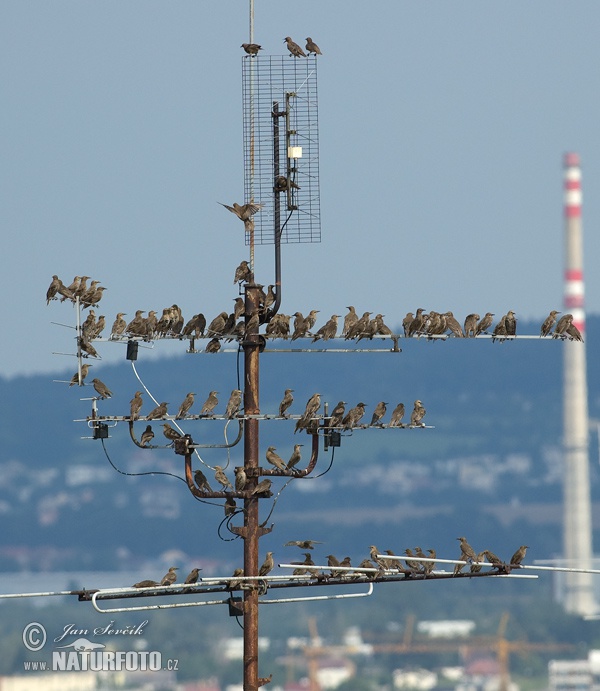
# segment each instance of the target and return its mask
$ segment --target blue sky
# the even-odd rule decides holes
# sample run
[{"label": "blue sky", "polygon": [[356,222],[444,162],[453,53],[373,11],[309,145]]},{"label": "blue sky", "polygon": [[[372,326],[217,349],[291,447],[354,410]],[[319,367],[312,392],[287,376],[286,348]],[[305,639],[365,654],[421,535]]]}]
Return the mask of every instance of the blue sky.
[{"label": "blue sky", "polygon": [[[255,38],[266,54],[285,55],[283,37],[289,35],[301,44],[309,34],[320,45],[319,70],[320,162],[322,243],[283,246],[283,312],[321,310],[319,326],[333,313],[344,314],[346,305],[385,314],[391,326],[415,308],[451,310],[461,319],[469,312],[514,312],[522,319],[543,319],[551,308],[561,309],[563,259],[562,156],[576,150],[582,158],[587,312],[600,312],[600,273],[593,271],[600,255],[600,156],[598,84],[600,5],[597,1],[459,2],[326,0],[255,0]],[[74,323],[71,306],[45,303],[45,293],[54,272],[67,282],[84,272],[108,287],[99,310],[111,324],[117,311],[156,310],[178,302],[186,317],[201,310],[209,319],[234,304],[233,270],[248,253],[239,221],[216,203],[243,200],[241,43],[248,40],[248,2],[125,0],[5,0],[0,28],[1,153],[0,216],[5,240],[0,262],[4,291],[1,310],[5,331],[0,348],[0,376],[72,370],[75,360],[51,353],[72,349],[73,332],[50,322]],[[272,246],[257,247],[257,279],[266,284],[273,281]],[[124,357],[120,346],[103,347],[105,361]]]}]

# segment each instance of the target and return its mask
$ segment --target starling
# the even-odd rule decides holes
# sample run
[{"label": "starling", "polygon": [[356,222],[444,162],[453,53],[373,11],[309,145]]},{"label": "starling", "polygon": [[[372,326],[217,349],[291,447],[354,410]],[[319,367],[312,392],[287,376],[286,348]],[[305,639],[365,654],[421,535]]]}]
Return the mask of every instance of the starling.
[{"label": "starling", "polygon": [[85,339],[81,338],[79,341],[79,348],[90,356],[98,358],[99,356],[95,348]]},{"label": "starling", "polygon": [[79,288],[81,280],[81,277],[77,276],[75,276],[72,283],[67,287],[67,290],[75,296]]},{"label": "starling", "polygon": [[375,320],[376,329],[375,333],[384,336],[389,336],[392,340],[394,344],[394,352],[399,351],[398,344],[398,338],[387,325],[383,322],[383,315],[377,313]]},{"label": "starling", "polygon": [[382,426],[381,420],[384,416],[386,412],[387,408],[386,407],[388,403],[381,401],[376,406],[374,410],[370,424],[370,426],[379,425],[377,426]]},{"label": "starling", "polygon": [[198,313],[191,318],[184,327],[181,334],[183,336],[192,336],[197,339],[203,336],[206,325],[206,318],[202,313]]},{"label": "starling", "polygon": [[188,575],[183,583],[188,584],[193,584],[197,583],[199,575],[200,568],[194,568]]},{"label": "starling", "polygon": [[68,288],[64,285],[60,279],[58,279],[59,282],[57,290],[57,293],[61,295],[61,302],[67,299],[74,301],[75,297],[72,292],[68,290]]},{"label": "starling", "polygon": [[294,433],[301,429],[306,429],[314,415],[316,414],[321,405],[319,393],[315,393],[308,401],[304,412],[298,420],[296,424]]},{"label": "starling", "polygon": [[228,479],[223,469],[220,465],[215,465],[215,478],[219,484],[221,484],[223,490],[230,489],[228,490],[233,490],[233,487],[231,483]]},{"label": "starling", "polygon": [[511,566],[520,565],[526,554],[528,547],[527,545],[521,545],[511,558],[510,563]]},{"label": "starling", "polygon": [[275,452],[275,447],[269,446],[266,452],[266,461],[275,467],[280,470],[286,470],[286,465],[282,458]]},{"label": "starling", "polygon": [[306,57],[306,55],[300,46],[296,43],[288,36],[282,40],[287,43],[287,48],[289,51],[291,56],[296,57]]},{"label": "starling", "polygon": [[273,552],[267,552],[266,557],[263,563],[259,569],[258,576],[266,576],[271,572],[274,567]]},{"label": "starling", "polygon": [[132,587],[135,588],[140,588],[155,587],[159,585],[159,583],[155,581],[146,579],[134,584]]},{"label": "starling", "polygon": [[110,398],[113,394],[103,382],[97,378],[92,379],[92,381],[94,388],[102,400],[103,399]]},{"label": "starling", "polygon": [[236,512],[237,506],[235,501],[233,497],[229,496],[226,499],[224,506],[225,516],[228,517],[233,516]]},{"label": "starling", "polygon": [[177,440],[182,438],[182,434],[175,429],[168,423],[164,423],[161,425],[163,428],[163,434],[169,441],[173,442]]},{"label": "starling", "polygon": [[[328,562],[328,566],[332,567],[341,566],[340,562],[334,555],[330,554],[331,555],[327,555]],[[344,573],[343,571],[332,568],[330,573],[332,577],[337,578],[343,575]]]},{"label": "starling", "polygon": [[77,297],[81,298],[87,290],[87,280],[91,277],[87,276],[81,276],[78,287],[73,294],[75,298]]},{"label": "starling", "polygon": [[583,338],[581,333],[577,327],[572,322],[566,327],[566,332],[571,340],[583,342]]},{"label": "starling", "polygon": [[300,450],[303,445],[301,444],[295,444],[294,449],[290,458],[287,464],[287,469],[289,470],[294,468],[298,464],[301,459],[301,452]]},{"label": "starling", "polygon": [[56,295],[60,286],[60,279],[55,273],[52,277],[52,281],[48,287],[48,289],[46,292],[46,304],[49,305],[51,300],[56,299]]},{"label": "starling", "polygon": [[312,343],[320,339],[327,340],[335,338],[337,331],[337,326],[339,315],[334,314],[328,321],[325,325],[318,329],[313,338]]},{"label": "starling", "polygon": [[234,279],[233,283],[237,283],[248,282],[252,275],[248,261],[243,260],[235,270]]},{"label": "starling", "polygon": [[97,322],[96,322],[90,335],[89,340],[93,340],[100,337],[101,334],[105,327],[105,315],[100,315]]},{"label": "starling", "polygon": [[359,423],[363,416],[365,412],[366,404],[360,402],[347,413],[342,421],[342,426],[346,429],[352,429]]},{"label": "starling", "polygon": [[166,417],[168,413],[167,410],[167,402],[162,402],[151,411],[146,417],[147,420],[160,419]]},{"label": "starling", "polygon": [[200,415],[209,415],[213,414],[213,410],[218,404],[217,391],[211,391],[209,394],[200,411]]},{"label": "starling", "polygon": [[[88,373],[89,367],[94,366],[91,364],[83,364],[81,367],[81,385],[82,385]],[[79,384],[79,371],[73,375],[70,381],[69,386],[71,386]]]},{"label": "starling", "polygon": [[415,400],[413,410],[411,414],[410,426],[413,427],[419,426],[424,427],[425,425],[422,420],[426,413],[426,410],[422,404],[421,400]]},{"label": "starling", "polygon": [[507,336],[516,336],[516,330],[517,320],[513,311],[511,310],[505,315],[504,319]]},{"label": "starling", "polygon": [[354,306],[347,306],[348,311],[349,310],[348,314],[344,318],[344,323],[341,336],[346,337],[349,330],[358,320],[358,316]]},{"label": "starling", "polygon": [[288,189],[301,189],[299,185],[295,181],[284,176],[280,175],[275,179],[274,188],[274,192],[282,192]]},{"label": "starling", "polygon": [[92,308],[84,321],[81,326],[81,332],[82,336],[86,341],[90,341],[92,339],[92,335],[96,322],[95,317],[95,313]]},{"label": "starling", "polygon": [[418,336],[422,330],[425,323],[424,310],[423,308],[418,308],[413,319],[410,324],[408,328],[408,332],[407,336],[410,337],[414,336],[415,334]]},{"label": "starling", "polygon": [[470,573],[479,573],[481,570],[486,556],[486,552],[484,551],[477,554],[474,561],[470,567]]},{"label": "starling", "polygon": [[199,469],[194,472],[194,480],[198,488],[202,491],[207,492],[211,492],[213,491],[209,484],[207,479],[203,472]]},{"label": "starling", "polygon": [[560,312],[556,310],[552,310],[544,321],[541,327],[540,332],[540,337],[544,337],[549,336],[556,321],[556,315],[560,313]]},{"label": "starling", "polygon": [[475,337],[477,334],[477,326],[481,316],[475,313],[471,313],[465,318],[464,325],[464,333],[465,337]]},{"label": "starling", "polygon": [[[418,560],[414,559],[410,559],[405,561],[408,568],[412,573],[416,573],[420,571],[423,566]],[[410,548],[405,548],[405,554],[409,557],[415,557],[415,555]]]},{"label": "starling", "polygon": [[296,546],[302,549],[306,550],[306,549],[310,550],[314,549],[314,545],[319,544],[323,544],[322,542],[313,540],[301,540],[299,541],[289,541],[284,544],[284,546]]},{"label": "starling", "polygon": [[222,203],[220,204],[236,215],[241,220],[244,222],[245,231],[249,232],[254,229],[254,223],[252,216],[260,210],[264,204],[251,202],[241,205],[234,203],[232,207]]},{"label": "starling", "polygon": [[505,564],[501,561],[499,557],[490,551],[485,549],[484,553],[487,559],[494,568],[500,571],[504,571]]},{"label": "starling", "polygon": [[136,391],[133,397],[130,402],[130,420],[133,422],[139,418],[139,414],[143,404],[142,395],[142,391]]},{"label": "starling", "polygon": [[[376,569],[377,567],[368,559],[363,559],[357,568],[368,569]],[[365,571],[364,573],[366,577],[371,579],[376,577],[378,573],[369,571]]]},{"label": "starling", "polygon": [[414,316],[412,312],[408,312],[404,318],[402,322],[402,325],[405,337],[408,337],[409,335],[410,326],[414,318]]},{"label": "starling", "polygon": [[152,429],[151,425],[147,425],[146,429],[144,431],[141,436],[140,441],[141,446],[148,446],[148,445],[154,437],[154,433]]},{"label": "starling", "polygon": [[212,338],[206,346],[205,348],[205,352],[208,353],[215,353],[219,351],[221,347],[221,346],[220,342],[218,338]]},{"label": "starling", "polygon": [[317,316],[320,310],[311,310],[307,316],[306,319],[307,325],[309,330],[311,330],[314,326],[316,322]]},{"label": "starling", "polygon": [[238,297],[234,299],[234,310],[233,314],[236,321],[244,314],[245,310],[245,305],[243,297]]},{"label": "starling", "polygon": [[[424,571],[425,575],[429,575],[433,571],[435,566],[435,562],[431,561],[432,562],[425,562],[424,565]],[[433,549],[428,549],[429,558],[434,559],[435,559],[436,555],[436,551]]]},{"label": "starling", "polygon": [[487,312],[477,325],[476,332],[476,336],[482,333],[487,333],[487,331],[491,325],[494,317],[494,313]]},{"label": "starling", "polygon": [[241,577],[245,576],[244,575],[244,570],[241,568],[236,568],[232,574],[233,580],[229,580],[227,586],[229,590],[239,589],[241,587],[242,583]]},{"label": "starling", "polygon": [[292,389],[286,389],[284,393],[284,397],[281,402],[279,408],[279,417],[287,417],[286,412],[293,402]]},{"label": "starling", "polygon": [[450,310],[442,315],[446,317],[446,329],[449,329],[455,337],[463,338],[464,334],[462,328],[459,323],[456,319]]},{"label": "starling", "polygon": [[160,585],[166,586],[167,585],[171,585],[175,583],[177,579],[177,576],[175,572],[179,567],[170,567],[167,573],[162,579]]},{"label": "starling", "polygon": [[504,341],[507,334],[505,319],[506,315],[504,315],[498,322],[494,328],[492,335],[492,341],[500,340],[502,342]]},{"label": "starling", "polygon": [[322,55],[322,53],[317,44],[313,42],[312,38],[308,37],[306,39],[307,43],[306,44],[306,50],[309,55],[313,53],[316,55]]},{"label": "starling", "polygon": [[[308,573],[314,576],[318,576],[319,573],[317,569],[298,568],[293,571],[293,575],[305,575],[303,574]],[[310,553],[306,552],[308,553],[304,553],[305,558],[303,562],[301,563],[301,567],[310,566],[314,566],[314,562]],[[297,563],[296,561],[292,563]]]},{"label": "starling", "polygon": [[460,541],[461,557],[462,560],[471,562],[476,560],[476,554],[471,546],[470,546],[465,537],[459,537],[456,539]]},{"label": "starling", "polygon": [[191,392],[186,395],[184,400],[181,404],[175,419],[181,419],[186,416],[188,412],[192,406],[194,402],[194,398],[195,394]]},{"label": "starling", "polygon": [[362,316],[349,328],[345,336],[346,341],[347,340],[356,338],[364,332],[368,325],[370,318],[371,312],[364,312]]},{"label": "starling", "polygon": [[118,312],[111,328],[111,338],[115,339],[121,336],[125,331],[127,327],[127,322],[122,318],[126,313]]},{"label": "starling", "polygon": [[258,483],[252,491],[251,494],[253,495],[265,493],[270,492],[271,487],[272,483],[270,479],[266,478]]},{"label": "starling", "polygon": [[403,427],[402,420],[404,416],[405,412],[405,407],[403,403],[399,403],[393,410],[389,424],[389,427]]},{"label": "starling", "polygon": [[247,477],[244,468],[240,467],[236,467],[234,471],[235,475],[235,487],[236,491],[244,491],[247,481]]},{"label": "starling", "polygon": [[240,407],[242,399],[242,392],[238,389],[234,389],[231,393],[229,400],[226,407],[225,416],[228,419],[232,419],[238,414]]},{"label": "starling", "polygon": [[214,338],[220,338],[223,334],[225,326],[228,316],[227,312],[223,311],[212,320],[207,329],[206,332],[207,337]]},{"label": "starling", "polygon": [[143,316],[144,310],[136,310],[134,318],[126,325],[125,332],[133,336],[144,336],[145,327],[144,320]]},{"label": "starling", "polygon": [[253,56],[258,54],[259,50],[263,49],[262,48],[259,44],[251,43],[244,43],[239,46],[244,49],[247,54]]},{"label": "starling", "polygon": [[332,412],[329,422],[328,426],[331,428],[341,427],[345,412],[345,402],[340,400]]}]

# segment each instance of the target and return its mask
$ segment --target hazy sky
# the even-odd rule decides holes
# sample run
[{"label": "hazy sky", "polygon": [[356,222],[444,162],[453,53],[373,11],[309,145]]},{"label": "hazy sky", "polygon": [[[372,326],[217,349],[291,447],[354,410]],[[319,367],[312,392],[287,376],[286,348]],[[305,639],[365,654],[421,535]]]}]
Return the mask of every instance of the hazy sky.
[{"label": "hazy sky", "polygon": [[[255,37],[267,54],[286,55],[282,38],[288,34],[301,44],[309,34],[320,46],[318,85],[319,98],[322,243],[283,245],[283,312],[321,310],[320,326],[332,313],[344,314],[346,305],[383,313],[392,327],[417,307],[464,314],[514,310],[521,319],[540,318],[562,305],[563,236],[562,158],[565,151],[577,151],[582,159],[587,312],[600,312],[600,272],[593,271],[600,255],[600,94],[598,87],[600,4],[597,0],[460,1],[256,0]],[[74,323],[70,304],[45,303],[45,292],[55,272],[68,284],[76,274],[88,274],[108,287],[99,310],[111,324],[117,311],[158,310],[177,301],[186,317],[201,310],[209,319],[234,304],[233,269],[247,254],[240,222],[215,202],[243,201],[241,43],[248,40],[248,0],[3,0],[0,27],[0,215],[5,241],[0,261],[3,285],[0,375],[61,371],[74,368],[74,360],[51,353],[73,347],[73,332],[50,322]],[[273,282],[272,245],[257,247],[257,281]],[[124,355],[120,345],[101,349],[107,361]]]}]

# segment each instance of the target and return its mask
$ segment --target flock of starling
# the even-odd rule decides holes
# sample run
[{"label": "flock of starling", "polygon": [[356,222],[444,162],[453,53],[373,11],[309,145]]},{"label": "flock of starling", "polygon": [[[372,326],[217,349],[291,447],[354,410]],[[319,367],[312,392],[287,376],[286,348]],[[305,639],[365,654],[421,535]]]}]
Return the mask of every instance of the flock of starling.
[{"label": "flock of starling", "polygon": [[[428,577],[434,572],[436,552],[433,548],[424,553],[420,546],[404,550],[403,562],[392,550],[381,551],[374,545],[369,546],[369,556],[353,567],[349,555],[340,560],[333,554],[326,555],[327,564],[330,568],[329,573],[319,572],[311,553],[315,545],[323,543],[312,540],[287,541],[284,546],[295,546],[303,550],[304,560],[300,562],[290,562],[298,567],[291,572],[294,576],[307,575],[324,581],[330,578],[351,579],[366,577],[371,579],[395,572],[402,573],[406,577],[418,575]],[[508,562],[504,562],[489,550],[476,553],[464,537],[458,537],[461,553],[458,560],[469,563],[469,573],[479,573],[483,566],[489,566],[493,572],[506,574],[520,567],[528,549],[526,545],[521,545]],[[273,552],[267,552],[265,559],[259,570],[259,576],[267,576],[274,568]],[[456,564],[452,575],[459,575],[466,564]],[[352,568],[366,571],[345,571]]]},{"label": "flock of starling", "polygon": [[[307,57],[307,54],[322,55],[322,53],[318,45],[309,37],[305,38],[306,42],[305,48],[306,52],[288,36],[283,39],[291,56],[296,58]],[[253,56],[258,55],[259,51],[262,50],[262,46],[255,43],[243,43],[241,46],[248,55]]]}]

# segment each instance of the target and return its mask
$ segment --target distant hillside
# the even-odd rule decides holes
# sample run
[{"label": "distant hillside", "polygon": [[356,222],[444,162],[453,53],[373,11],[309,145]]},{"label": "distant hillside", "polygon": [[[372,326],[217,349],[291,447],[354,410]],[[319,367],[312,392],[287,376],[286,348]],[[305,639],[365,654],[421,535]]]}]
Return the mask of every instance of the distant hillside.
[{"label": "distant hillside", "polygon": [[[281,494],[268,521],[276,524],[273,533],[263,539],[264,549],[279,549],[285,540],[307,537],[324,541],[336,551],[359,555],[373,540],[397,550],[416,543],[455,553],[457,534],[468,533],[472,542],[503,552],[526,540],[539,558],[560,550],[562,343],[545,340],[428,342],[414,339],[401,342],[402,353],[265,353],[261,359],[261,410],[275,414],[285,388],[294,388],[295,401],[290,412],[301,412],[308,398],[317,390],[332,407],[340,400],[367,403],[367,422],[377,401],[387,401],[389,411],[402,400],[410,410],[416,397],[428,408],[425,422],[436,429],[358,431],[344,438],[334,456],[321,452],[314,479],[293,481]],[[85,422],[73,423],[91,413],[90,388],[69,387],[38,376],[0,380],[0,402],[4,423],[1,430],[0,514],[6,527],[0,539],[1,568],[123,568],[173,548],[215,562],[237,563],[241,545],[219,539],[217,529],[224,513],[221,506],[198,505],[181,480],[161,475],[130,476],[114,471],[99,441],[86,439],[91,434]],[[212,388],[219,392],[221,412],[243,369],[243,359],[234,354],[186,355],[182,344],[182,356],[146,360],[141,348],[136,370],[155,397],[174,412],[188,391],[197,392],[196,410]],[[182,459],[169,450],[143,451],[131,444],[126,423],[112,428],[105,446],[111,462],[124,473],[155,471],[182,474]],[[129,400],[140,385],[125,357],[122,364],[106,366],[94,362],[94,371],[114,392],[114,398],[99,403],[100,414],[128,414]],[[272,444],[285,459],[295,443],[305,443],[304,454],[307,459],[309,439],[305,434],[293,435],[294,422],[276,421],[261,424],[261,454]],[[599,359],[590,356],[600,336],[600,317],[590,317],[587,339],[590,416],[600,420]],[[222,422],[187,423],[195,442],[223,444]],[[598,501],[598,440],[591,438],[592,498]],[[202,454],[208,465],[228,465],[225,450],[208,449]],[[243,444],[232,448],[228,471],[242,463]],[[540,325],[519,323],[520,333],[536,333]],[[262,514],[266,517],[274,502],[263,502]],[[145,395],[144,413],[153,406]],[[71,379],[71,370],[56,378]]]}]

